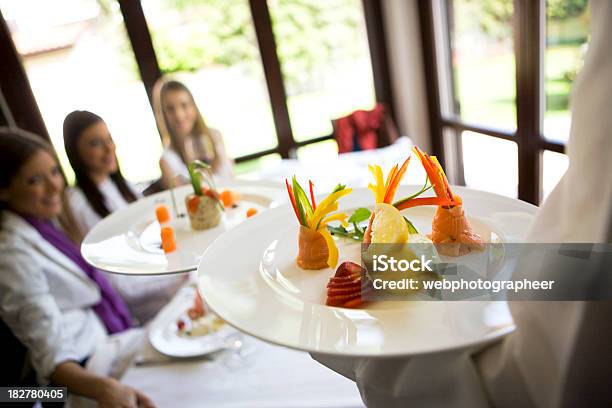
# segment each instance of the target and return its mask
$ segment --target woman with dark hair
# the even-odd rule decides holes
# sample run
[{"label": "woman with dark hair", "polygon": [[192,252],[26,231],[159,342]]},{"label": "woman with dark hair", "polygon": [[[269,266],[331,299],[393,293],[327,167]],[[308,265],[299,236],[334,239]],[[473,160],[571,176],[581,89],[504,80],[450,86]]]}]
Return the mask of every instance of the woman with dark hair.
[{"label": "woman with dark hair", "polygon": [[138,199],[140,195],[123,177],[119,167],[115,153],[115,145],[107,126],[100,116],[87,111],[73,111],[65,118],[63,126],[64,144],[68,159],[74,171],[76,188],[71,190],[70,197],[71,207],[80,210],[74,214],[82,231],[87,232],[101,219],[118,209]]},{"label": "woman with dark hair", "polygon": [[[135,190],[122,176],[115,153],[115,145],[107,126],[101,117],[88,111],[75,111],[66,116],[63,127],[65,149],[75,174],[75,187],[69,190],[70,206],[81,230],[86,233],[97,223],[112,212],[126,206],[141,196]],[[142,324],[149,321],[174,295],[179,288],[186,280],[189,275],[169,276],[124,276],[111,274],[107,277],[126,302],[135,319]]]},{"label": "woman with dark hair", "polygon": [[162,173],[162,182],[167,187],[173,184],[188,182],[187,164],[196,159],[201,160],[211,165],[215,175],[227,178],[233,176],[233,161],[228,157],[220,131],[207,127],[203,117],[195,102],[193,95],[183,83],[162,78],[155,84],[153,99],[155,117],[165,148],[160,161],[160,166]]},{"label": "woman with dark hair", "polygon": [[52,148],[39,137],[25,132],[0,128],[0,259],[0,317],[28,350],[29,360],[36,372],[39,383],[66,386],[70,392],[69,400],[73,405],[84,406],[96,402],[101,406],[119,406],[124,407],[153,406],[150,400],[139,392],[117,381],[142,340],[143,332],[139,329],[132,329],[132,318],[125,303],[109,283],[104,274],[87,264],[82,257],[77,243],[68,235],[59,222],[62,215],[69,215],[69,209],[63,205],[64,178]]}]

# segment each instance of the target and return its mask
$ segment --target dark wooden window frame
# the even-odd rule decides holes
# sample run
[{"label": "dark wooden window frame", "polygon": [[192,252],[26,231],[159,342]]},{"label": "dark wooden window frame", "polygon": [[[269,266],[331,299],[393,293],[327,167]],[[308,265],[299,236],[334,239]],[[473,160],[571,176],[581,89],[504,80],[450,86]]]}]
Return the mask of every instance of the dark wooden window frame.
[{"label": "dark wooden window frame", "polygon": [[[300,142],[295,141],[292,132],[280,62],[276,50],[276,45],[267,0],[248,0],[262,60],[278,142],[277,147],[235,158],[236,162],[251,160],[270,154],[280,154],[284,159],[293,156],[297,148],[331,139],[333,135],[324,135]],[[0,56],[4,62],[0,66],[0,85],[15,124],[49,139],[45,124],[37,105],[24,68],[13,42],[7,25],[0,12]],[[132,47],[142,81],[151,103],[154,83],[162,76],[143,9],[139,0],[118,0],[128,36]],[[377,101],[385,104],[394,118],[395,109],[392,96],[392,90],[389,72],[382,12],[382,0],[362,0],[371,59]]]},{"label": "dark wooden window frame", "polygon": [[[433,152],[440,157],[445,166],[454,160],[458,171],[453,173],[456,184],[464,184],[461,148],[461,132],[468,131],[517,143],[519,176],[518,195],[519,199],[535,204],[539,203],[542,194],[541,167],[541,154],[547,150],[560,153],[565,152],[565,144],[545,139],[543,132],[542,120],[544,111],[543,68],[545,16],[545,0],[514,0],[514,13],[513,24],[516,71],[516,89],[517,129],[513,131],[504,130],[465,121],[457,115],[458,109],[453,105],[449,112],[443,110],[444,97],[455,101],[453,86],[445,88],[446,95],[441,90],[440,72],[448,74],[452,71],[451,58],[439,58],[441,48],[450,56],[450,36],[452,16],[452,0],[419,1],[419,17],[422,41],[428,99],[429,117]],[[457,148],[445,149],[444,132],[450,130]],[[436,35],[436,30],[441,28],[443,35]],[[452,157],[446,157],[450,149]],[[435,6],[441,9],[436,14]]]},{"label": "dark wooden window frame", "polygon": [[3,110],[3,116],[7,125],[14,127],[18,127],[43,137],[47,140],[50,140],[48,132],[41,114],[39,110],[33,93],[19,54],[13,42],[9,28],[0,10],[0,62],[0,93],[2,94]]},{"label": "dark wooden window frame", "polygon": [[[323,135],[301,142],[296,142],[292,132],[280,62],[276,50],[276,44],[267,0],[249,0],[249,5],[261,56],[278,142],[277,147],[235,158],[236,163],[251,160],[270,154],[278,154],[285,159],[294,155],[297,148],[334,138],[332,134]],[[394,119],[395,109],[389,72],[383,21],[381,0],[362,0],[371,59],[375,91],[377,102],[385,103]],[[126,27],[144,85],[150,97],[155,82],[161,75],[140,1],[128,0],[118,0],[120,5]]]}]

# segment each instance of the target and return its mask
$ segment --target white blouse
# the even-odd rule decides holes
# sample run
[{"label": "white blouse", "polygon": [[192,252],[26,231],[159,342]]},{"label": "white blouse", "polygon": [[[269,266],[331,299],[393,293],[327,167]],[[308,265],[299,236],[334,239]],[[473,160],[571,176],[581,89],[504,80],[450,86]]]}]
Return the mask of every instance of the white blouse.
[{"label": "white blouse", "polygon": [[[142,324],[153,318],[162,307],[173,297],[176,292],[188,279],[188,275],[148,276],[125,276],[110,273],[106,275],[111,283],[126,302],[134,318]],[[81,230],[85,234],[102,219],[88,202],[81,188],[75,187],[69,190],[69,202],[77,223]],[[103,196],[108,209],[112,212],[125,207],[129,204],[123,197],[112,179],[108,178],[98,186]],[[129,183],[128,185],[138,198],[143,197]]]},{"label": "white blouse", "polygon": [[[216,168],[215,175],[218,178],[230,179],[233,175],[233,170],[230,164],[232,162],[227,157],[222,137],[218,130],[210,128],[217,156],[220,158],[220,168]],[[189,176],[187,167],[178,153],[172,147],[166,147],[162,153],[161,158],[166,164],[172,173],[172,177],[179,176],[183,177],[185,182],[188,182]]]},{"label": "white blouse", "polygon": [[[85,234],[91,230],[102,218],[91,206],[84,193],[79,187],[70,188],[68,194],[70,204],[74,214],[75,219],[81,231]],[[105,204],[111,213],[117,210],[125,207],[129,204],[124,198],[115,183],[109,177],[97,186],[104,197]],[[127,183],[130,188],[137,198],[143,197],[130,183]]]}]

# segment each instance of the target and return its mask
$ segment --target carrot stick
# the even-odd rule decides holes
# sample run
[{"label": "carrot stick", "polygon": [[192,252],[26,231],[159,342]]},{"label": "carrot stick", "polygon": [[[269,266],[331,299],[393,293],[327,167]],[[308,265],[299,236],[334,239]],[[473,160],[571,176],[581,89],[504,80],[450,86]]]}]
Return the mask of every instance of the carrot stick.
[{"label": "carrot stick", "polygon": [[441,178],[439,173],[427,154],[422,152],[419,148],[415,146],[413,150],[419,158],[433,186],[435,192],[438,197],[446,197],[447,195],[444,186],[444,182]]},{"label": "carrot stick", "polygon": [[155,211],[157,220],[161,224],[168,222],[170,219],[170,213],[168,209],[165,205],[160,205],[156,207]]},{"label": "carrot stick", "polygon": [[399,165],[395,164],[389,173],[387,177],[387,179],[385,183],[385,191],[387,191],[389,186],[390,185],[398,170],[398,166]]},{"label": "carrot stick", "polygon": [[316,204],[313,190],[314,186],[314,185],[311,180],[309,180],[310,198],[311,196],[312,207],[313,211],[316,210]]},{"label": "carrot stick", "polygon": [[443,197],[427,197],[425,198],[416,198],[403,202],[396,204],[395,206],[399,211],[409,208],[413,207],[426,205],[447,206],[452,206],[458,204],[453,201]]},{"label": "carrot stick", "polygon": [[410,159],[410,157],[408,157],[394,176],[390,183],[385,195],[383,202],[389,204],[392,202],[397,189],[407,169]]},{"label": "carrot stick", "polygon": [[289,184],[287,179],[284,181],[286,182],[286,186],[290,200],[291,203],[296,216],[298,220],[301,223],[299,214],[297,209],[297,205],[296,204],[295,199],[292,188],[291,187]]},{"label": "carrot stick", "polygon": [[161,235],[162,247],[164,253],[170,253],[176,249],[176,243],[174,237],[174,232],[172,227],[162,227],[160,235]]},{"label": "carrot stick", "polygon": [[448,197],[452,200],[454,197],[449,185],[448,180],[441,165],[435,156],[430,157],[430,158],[433,163],[438,170],[444,184],[444,187],[446,191]]}]

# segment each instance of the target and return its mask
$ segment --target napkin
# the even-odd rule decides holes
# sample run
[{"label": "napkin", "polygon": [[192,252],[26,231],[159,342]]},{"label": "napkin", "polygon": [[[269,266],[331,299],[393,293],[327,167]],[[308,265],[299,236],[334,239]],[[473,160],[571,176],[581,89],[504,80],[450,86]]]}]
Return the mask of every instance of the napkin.
[{"label": "napkin", "polygon": [[[501,341],[483,350],[472,349],[407,358],[367,359],[313,355],[314,359],[356,382],[365,403],[370,407],[508,407],[605,406],[603,399],[611,394],[605,383],[612,375],[602,356],[610,355],[609,341],[602,341],[602,333],[612,329],[610,302],[515,302],[509,306],[518,329]],[[612,0],[591,0],[592,37],[584,66],[575,84],[572,99],[572,123],[567,151],[570,159],[568,170],[542,207],[530,230],[528,242],[610,242],[610,204],[612,200],[612,112],[609,105],[612,100],[612,54],[609,43],[612,33]]]}]

